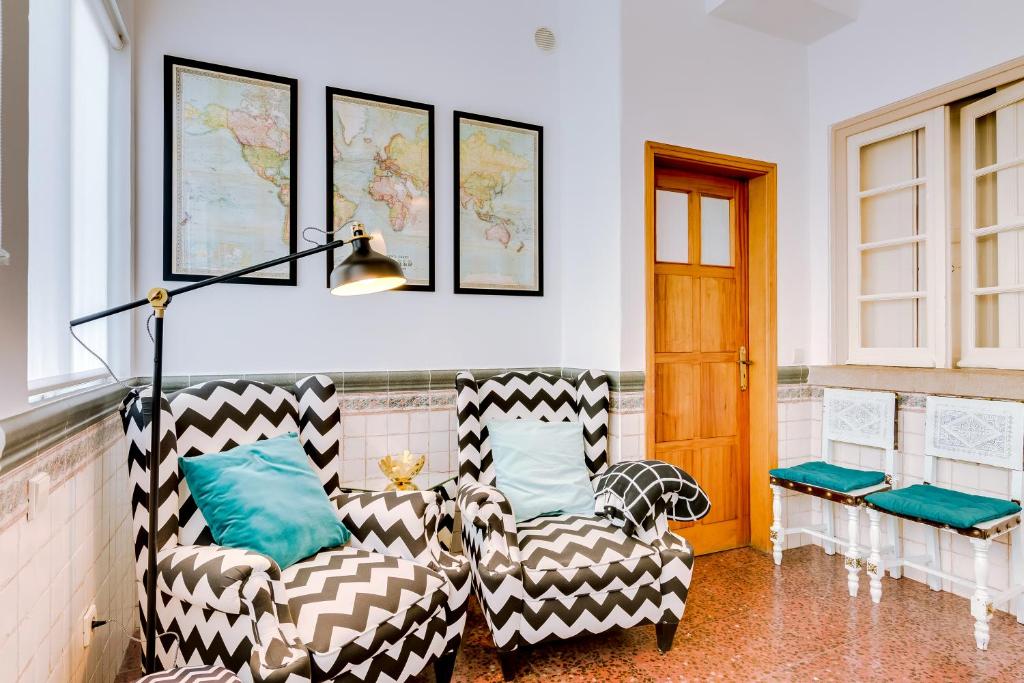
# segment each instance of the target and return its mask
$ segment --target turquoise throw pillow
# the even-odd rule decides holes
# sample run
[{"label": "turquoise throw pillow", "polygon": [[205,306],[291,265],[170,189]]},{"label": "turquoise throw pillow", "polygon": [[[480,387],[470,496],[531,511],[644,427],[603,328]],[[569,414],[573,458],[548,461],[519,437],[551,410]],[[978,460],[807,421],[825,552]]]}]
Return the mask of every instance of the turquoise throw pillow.
[{"label": "turquoise throw pillow", "polygon": [[573,422],[549,422],[525,420],[491,421],[487,423],[496,475],[496,487],[509,499],[517,522],[551,514],[580,514],[593,515],[595,511],[594,491],[585,459],[582,424]]},{"label": "turquoise throw pillow", "polygon": [[240,446],[224,452],[178,459],[190,491],[211,530],[214,541],[219,545],[256,551],[272,558],[283,569],[325,548],[339,546],[348,542],[351,534],[340,521],[317,476],[310,466],[307,455],[294,432],[277,437]]}]

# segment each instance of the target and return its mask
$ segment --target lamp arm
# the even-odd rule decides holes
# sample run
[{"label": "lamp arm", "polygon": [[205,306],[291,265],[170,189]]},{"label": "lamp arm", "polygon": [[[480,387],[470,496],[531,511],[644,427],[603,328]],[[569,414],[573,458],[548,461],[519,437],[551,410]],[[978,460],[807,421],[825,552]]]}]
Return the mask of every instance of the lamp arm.
[{"label": "lamp arm", "polygon": [[147,466],[149,478],[148,509],[147,568],[146,572],[145,649],[144,661],[146,673],[153,673],[156,668],[157,568],[159,485],[159,475],[161,443],[161,409],[159,404],[162,394],[163,325],[165,308],[173,297],[279,265],[296,261],[307,256],[332,250],[362,239],[369,240],[369,236],[361,232],[348,240],[340,239],[218,276],[209,278],[173,289],[153,288],[146,297],[69,321],[71,328],[123,312],[148,305],[152,307],[155,315],[153,376],[150,401],[150,418],[151,442]]},{"label": "lamp arm", "polygon": [[[370,235],[359,235],[347,240],[339,239],[301,251],[240,269],[223,275],[212,277],[167,291],[167,299],[163,302],[164,306],[175,296],[186,293],[212,285],[224,282],[272,267],[296,261],[308,256],[342,247],[358,240],[370,239]],[[70,326],[75,327],[96,320],[155,303],[148,297],[123,304],[95,313],[79,317],[70,321]]]}]

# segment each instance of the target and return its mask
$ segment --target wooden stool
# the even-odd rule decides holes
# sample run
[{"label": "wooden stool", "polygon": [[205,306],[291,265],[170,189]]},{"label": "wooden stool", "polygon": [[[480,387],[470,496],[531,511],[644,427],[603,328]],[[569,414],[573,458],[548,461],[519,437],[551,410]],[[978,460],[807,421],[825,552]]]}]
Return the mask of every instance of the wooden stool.
[{"label": "wooden stool", "polygon": [[[924,484],[866,496],[865,501],[870,522],[870,552],[867,564],[872,601],[879,603],[882,595],[881,577],[886,567],[901,566],[920,570],[928,576],[928,586],[941,591],[943,579],[973,589],[971,612],[975,620],[974,632],[977,648],[985,650],[989,643],[989,623],[995,604],[1008,603],[1020,623],[1024,623],[1024,545],[1021,536],[1021,499],[1024,494],[1024,405],[1013,402],[928,396],[926,407]],[[969,462],[1006,469],[1011,479],[1010,500],[966,493],[934,485],[938,458]],[[891,519],[898,518],[930,526],[927,553],[922,558],[885,557],[880,546],[880,522],[883,512]],[[968,537],[973,548],[975,577],[973,582],[943,571],[939,555],[939,531],[959,534]],[[995,596],[988,586],[989,563],[988,554],[993,540],[1006,534],[1011,534],[1009,588]]]},{"label": "wooden stool", "polygon": [[[860,523],[859,513],[866,495],[889,489],[893,483],[895,464],[895,415],[896,397],[894,393],[830,389],[825,389],[823,401],[822,434],[822,460],[803,463],[794,467],[771,469],[770,482],[773,493],[773,521],[770,531],[775,565],[781,565],[785,535],[803,533],[822,540],[825,553],[832,555],[836,545],[845,548],[845,565],[848,575],[848,591],[851,598],[857,595],[859,584],[859,572],[864,563],[863,550],[859,543]],[[785,488],[822,499],[823,524],[810,527],[786,527],[782,519],[782,495]],[[885,471],[866,471],[832,465],[834,445],[838,442],[884,449]],[[848,540],[840,540],[834,533],[833,503],[841,504],[846,510]],[[895,540],[898,533],[894,519],[890,531]],[[894,540],[894,554],[900,545]]]}]

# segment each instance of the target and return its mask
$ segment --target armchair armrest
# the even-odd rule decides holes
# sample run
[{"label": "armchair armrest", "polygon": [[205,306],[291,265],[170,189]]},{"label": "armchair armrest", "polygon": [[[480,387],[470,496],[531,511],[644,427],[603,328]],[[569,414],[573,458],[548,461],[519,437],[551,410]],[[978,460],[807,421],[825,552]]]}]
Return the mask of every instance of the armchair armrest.
[{"label": "armchair armrest", "polygon": [[170,546],[158,552],[157,569],[157,579],[158,589],[188,604],[231,614],[241,614],[243,610],[242,588],[249,579],[254,578],[268,582],[280,580],[280,569],[274,560],[257,552],[213,545]]},{"label": "armchair armrest", "polygon": [[353,546],[426,564],[435,559],[442,550],[437,537],[437,527],[442,513],[438,496],[434,491],[359,491],[342,489],[330,497],[337,509],[339,518],[352,534]]},{"label": "armchair armrest", "polygon": [[480,547],[474,549],[479,554],[477,562],[494,573],[520,564],[520,558],[516,526],[511,504],[505,496],[496,488],[476,483],[471,483],[460,486],[457,496],[457,505],[462,515],[464,535],[479,536]]},{"label": "armchair armrest", "polygon": [[311,666],[308,653],[298,636],[291,614],[279,566],[273,559],[256,552],[213,545],[168,546],[157,554],[157,589],[189,605],[248,618],[253,632],[254,645],[250,661],[254,683],[298,683],[311,680]]}]

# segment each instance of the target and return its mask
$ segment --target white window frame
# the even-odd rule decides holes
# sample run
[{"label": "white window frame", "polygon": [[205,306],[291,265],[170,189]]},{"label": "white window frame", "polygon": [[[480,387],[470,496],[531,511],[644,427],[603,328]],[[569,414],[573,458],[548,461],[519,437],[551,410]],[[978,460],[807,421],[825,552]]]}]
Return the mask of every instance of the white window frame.
[{"label": "white window frame", "polygon": [[[950,234],[947,209],[949,184],[947,176],[950,125],[948,107],[942,106],[847,137],[847,286],[848,364],[859,364],[916,367],[950,367],[949,307],[948,303]],[[876,247],[918,242],[925,245],[922,254],[926,261],[926,284],[921,292],[872,295],[861,295],[861,201],[863,197],[918,185],[926,186],[925,227],[921,235],[872,243]],[[861,304],[866,301],[883,300],[905,300],[919,297],[925,299],[927,345],[919,348],[864,348],[861,342]],[[920,178],[862,192],[860,188],[860,149],[865,146],[917,130],[925,130],[925,170]]]},{"label": "white window frame", "polygon": [[1024,157],[1007,160],[979,169],[975,169],[976,147],[976,120],[1016,102],[1024,100],[1024,83],[1018,83],[968,105],[961,110],[961,175],[962,231],[961,243],[962,263],[961,297],[962,317],[961,358],[957,364],[961,367],[974,367],[1024,370],[1024,349],[980,347],[976,346],[976,295],[981,294],[994,294],[1024,291],[1024,284],[977,288],[976,241],[978,237],[1024,228],[1024,214],[1012,221],[979,228],[975,224],[977,176],[1014,166],[1024,173]]}]

